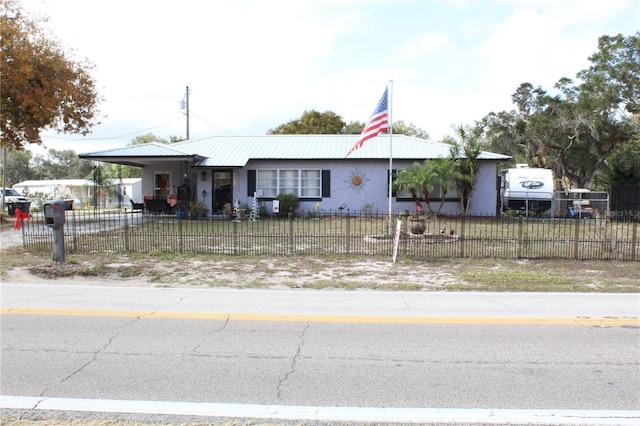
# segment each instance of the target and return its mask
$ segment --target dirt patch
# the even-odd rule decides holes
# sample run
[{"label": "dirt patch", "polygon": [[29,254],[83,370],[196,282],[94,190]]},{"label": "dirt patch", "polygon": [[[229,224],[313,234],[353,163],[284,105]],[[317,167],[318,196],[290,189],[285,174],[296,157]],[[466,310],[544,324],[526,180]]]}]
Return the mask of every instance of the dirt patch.
[{"label": "dirt patch", "polygon": [[384,289],[441,289],[459,281],[453,274],[440,269],[427,271],[427,266],[394,264],[390,261],[336,260],[300,258],[287,259],[267,258],[251,259],[234,259],[190,260],[184,259],[159,261],[155,259],[103,263],[99,265],[91,262],[73,263],[58,263],[41,260],[30,265],[11,268],[3,276],[3,281],[21,283],[39,283],[45,280],[50,282],[95,285],[115,283],[119,285],[138,285],[181,287],[286,288],[356,288],[360,287]]},{"label": "dirt patch", "polygon": [[0,279],[4,282],[29,283],[173,287],[192,287],[273,288],[433,291],[438,290],[473,291],[640,292],[640,262],[506,259],[415,259],[401,258],[394,264],[390,258],[345,256],[309,257],[305,256],[257,257],[247,256],[110,253],[67,254],[65,263],[51,262],[50,254],[30,253],[21,248],[20,232],[4,230],[1,234],[1,250]]}]

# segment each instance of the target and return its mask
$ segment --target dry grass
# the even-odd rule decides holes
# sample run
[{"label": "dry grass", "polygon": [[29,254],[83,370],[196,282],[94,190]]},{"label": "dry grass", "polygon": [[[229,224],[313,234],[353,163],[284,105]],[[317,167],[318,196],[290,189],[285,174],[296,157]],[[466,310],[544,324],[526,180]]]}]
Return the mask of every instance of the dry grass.
[{"label": "dry grass", "polygon": [[315,289],[363,289],[387,291],[422,291],[437,290],[589,292],[640,292],[640,263],[612,261],[462,259],[446,259],[424,260],[399,259],[395,264],[388,258],[368,258],[361,256],[273,256],[267,257],[245,256],[156,254],[68,254],[66,263],[54,263],[48,256],[26,252],[19,247],[3,251],[0,275],[3,281],[20,282],[37,282],[43,279],[86,284],[146,285],[160,287],[296,288]]}]

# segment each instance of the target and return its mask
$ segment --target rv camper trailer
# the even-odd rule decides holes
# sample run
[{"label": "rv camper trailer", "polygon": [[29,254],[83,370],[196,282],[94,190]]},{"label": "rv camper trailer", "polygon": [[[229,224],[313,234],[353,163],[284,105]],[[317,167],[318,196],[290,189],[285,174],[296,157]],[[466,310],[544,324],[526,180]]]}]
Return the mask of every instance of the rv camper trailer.
[{"label": "rv camper trailer", "polygon": [[531,168],[526,165],[517,164],[515,168],[506,169],[499,172],[500,182],[500,189],[501,211],[505,212],[510,210],[523,211],[528,214],[530,213],[539,214],[547,211],[551,209],[554,189],[552,171],[548,169],[536,168]]}]

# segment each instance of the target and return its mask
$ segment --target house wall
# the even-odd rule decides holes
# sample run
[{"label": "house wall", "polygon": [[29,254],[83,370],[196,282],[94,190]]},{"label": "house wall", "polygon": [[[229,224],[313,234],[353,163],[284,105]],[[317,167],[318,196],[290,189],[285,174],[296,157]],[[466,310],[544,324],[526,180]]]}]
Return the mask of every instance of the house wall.
[{"label": "house wall", "polygon": [[[347,161],[299,161],[295,162],[285,161],[250,161],[245,167],[234,171],[234,190],[233,197],[241,203],[251,205],[253,200],[247,193],[248,170],[277,168],[276,169],[294,168],[331,170],[331,188],[330,197],[325,197],[320,200],[305,201],[301,200],[301,210],[312,210],[318,206],[321,211],[337,210],[342,207],[355,211],[371,208],[373,212],[388,212],[388,175],[389,165],[388,161],[365,161],[359,162]],[[495,215],[497,198],[496,185],[496,161],[486,161],[481,164],[477,177],[476,188],[472,197],[470,209],[470,215]],[[461,213],[460,201],[456,200],[446,201],[441,211],[444,215],[456,215]],[[411,201],[399,201],[393,196],[392,201],[392,211],[399,212],[406,210],[415,211],[415,204]],[[400,170],[409,166],[414,161],[394,161],[391,168]],[[270,212],[273,204],[266,200],[265,205]],[[360,177],[360,185],[355,184],[358,180],[353,177]],[[205,184],[210,186],[210,181]]]},{"label": "house wall", "polygon": [[483,161],[481,166],[476,176],[476,182],[474,191],[470,203],[470,215],[483,216],[494,216],[498,214],[497,205],[498,201],[497,180],[497,162],[493,161]]},{"label": "house wall", "polygon": [[[388,161],[363,161],[359,162],[331,160],[324,161],[265,161],[251,160],[245,167],[233,169],[233,200],[251,206],[254,200],[248,193],[248,170],[267,169],[285,169],[289,168],[330,170],[331,186],[330,196],[308,201],[301,200],[300,210],[312,210],[318,207],[320,211],[335,211],[343,207],[353,211],[368,209],[375,213],[386,213],[388,209],[388,175],[389,165]],[[178,187],[183,183],[185,172],[191,181],[195,182],[197,199],[202,201],[202,190],[207,191],[207,195],[204,199],[207,208],[211,211],[212,174],[210,169],[206,169],[206,180],[200,180],[201,170],[196,170],[181,164],[158,163],[143,168],[141,194],[154,194],[154,174],[161,171],[170,173],[171,177],[170,185],[172,194],[177,194]],[[472,196],[470,210],[470,215],[496,215],[497,194],[496,187],[497,166],[495,161],[483,161],[476,177],[476,188]],[[392,212],[415,211],[415,205],[412,200],[400,201],[392,197]],[[461,213],[460,200],[454,199],[445,203],[440,213],[447,215],[457,215]],[[409,166],[413,161],[398,161],[393,162],[393,170],[401,170]],[[272,202],[268,199],[263,203],[268,210],[272,211]],[[432,201],[432,205],[435,209],[440,201]]]},{"label": "house wall", "polygon": [[186,168],[185,164],[179,162],[175,163],[165,162],[153,164],[147,166],[142,169],[142,194],[140,199],[133,199],[137,202],[141,202],[143,196],[148,194],[155,195],[155,184],[154,177],[157,172],[167,172],[170,176],[169,182],[167,188],[170,194],[178,194],[178,187],[183,184],[185,177],[184,178],[185,172],[190,179],[195,180],[197,176],[195,171],[190,168]]}]

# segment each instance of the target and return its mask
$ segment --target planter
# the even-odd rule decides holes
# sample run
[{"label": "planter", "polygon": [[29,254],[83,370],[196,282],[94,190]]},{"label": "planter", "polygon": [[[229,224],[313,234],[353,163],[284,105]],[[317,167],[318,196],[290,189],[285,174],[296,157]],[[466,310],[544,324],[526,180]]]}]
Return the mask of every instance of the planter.
[{"label": "planter", "polygon": [[408,219],[409,223],[409,231],[413,234],[422,234],[425,232],[426,226],[426,220],[421,218],[410,218]]}]

